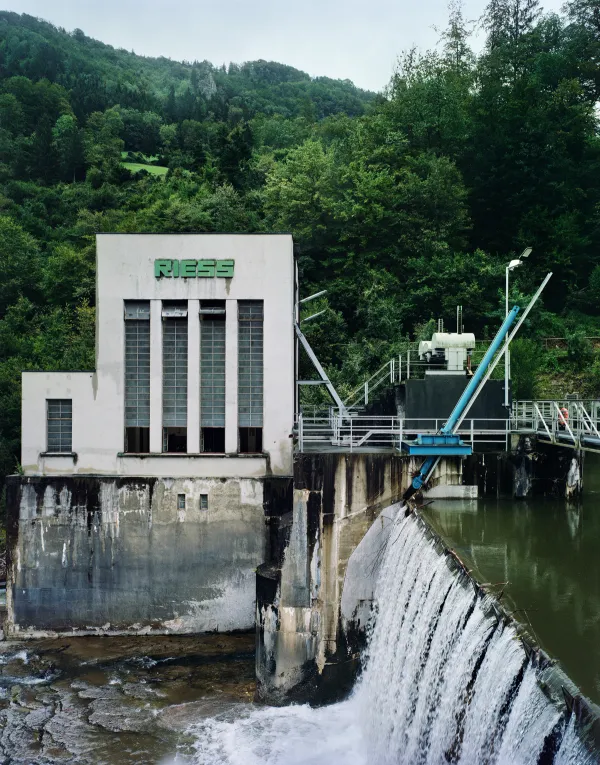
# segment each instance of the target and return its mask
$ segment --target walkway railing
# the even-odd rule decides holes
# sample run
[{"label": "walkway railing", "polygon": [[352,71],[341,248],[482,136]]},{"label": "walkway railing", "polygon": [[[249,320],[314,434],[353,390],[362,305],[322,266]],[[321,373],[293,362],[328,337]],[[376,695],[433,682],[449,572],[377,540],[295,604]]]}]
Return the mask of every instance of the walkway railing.
[{"label": "walkway railing", "polygon": [[401,382],[401,356],[398,360],[394,358],[385,364],[359,386],[353,390],[344,402],[347,409],[350,409],[360,404],[366,406],[369,402],[370,395],[382,385],[388,383],[392,385]]},{"label": "walkway railing", "polygon": [[[366,406],[372,398],[373,393],[382,386],[399,384],[411,379],[422,379],[425,375],[426,370],[432,369],[432,365],[425,361],[420,360],[418,354],[418,343],[413,343],[414,347],[391,359],[351,392],[343,402],[345,407],[349,410],[357,407]],[[479,343],[471,358],[471,367],[475,370],[490,343]],[[498,368],[503,369],[502,359]]]},{"label": "walkway railing", "polygon": [[591,450],[600,451],[600,400],[532,400],[513,402],[511,425],[512,432],[527,433],[534,433],[556,444]]},{"label": "walkway railing", "polygon": [[[295,422],[299,452],[311,451],[344,450],[400,449],[402,441],[414,438],[418,433],[429,434],[436,434],[445,422],[445,418],[416,418],[410,419],[393,416],[353,416],[341,415],[332,410],[328,416],[309,416],[299,413]],[[466,443],[493,444],[505,448],[510,434],[510,421],[506,419],[473,419],[464,420],[458,432]]]}]

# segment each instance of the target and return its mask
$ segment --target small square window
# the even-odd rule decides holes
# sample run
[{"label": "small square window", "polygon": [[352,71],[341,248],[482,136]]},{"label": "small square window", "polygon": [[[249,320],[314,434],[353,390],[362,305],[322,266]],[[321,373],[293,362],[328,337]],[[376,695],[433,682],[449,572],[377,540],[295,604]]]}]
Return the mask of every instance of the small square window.
[{"label": "small square window", "polygon": [[185,494],[178,494],[177,502],[177,506],[178,510],[185,510],[186,504],[186,499]]},{"label": "small square window", "polygon": [[201,494],[200,497],[200,509],[203,510],[207,510],[208,508],[208,494]]}]

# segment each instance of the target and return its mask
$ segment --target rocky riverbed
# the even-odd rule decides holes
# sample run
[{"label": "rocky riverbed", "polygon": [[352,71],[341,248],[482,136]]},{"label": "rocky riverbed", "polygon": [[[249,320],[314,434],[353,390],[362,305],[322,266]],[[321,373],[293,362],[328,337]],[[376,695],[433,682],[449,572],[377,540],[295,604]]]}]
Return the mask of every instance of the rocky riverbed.
[{"label": "rocky riverbed", "polygon": [[0,643],[0,763],[131,763],[188,762],[194,753],[194,737],[185,731],[205,718],[242,712],[252,702],[254,691],[254,638],[254,633],[197,637],[92,637],[38,641]]}]

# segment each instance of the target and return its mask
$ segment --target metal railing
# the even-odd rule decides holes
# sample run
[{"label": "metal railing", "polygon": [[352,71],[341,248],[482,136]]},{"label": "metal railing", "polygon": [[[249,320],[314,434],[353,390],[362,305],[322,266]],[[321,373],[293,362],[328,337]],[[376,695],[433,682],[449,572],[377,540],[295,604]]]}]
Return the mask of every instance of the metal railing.
[{"label": "metal railing", "polygon": [[[409,349],[404,353],[392,358],[352,391],[343,402],[346,409],[352,409],[358,406],[366,406],[369,402],[374,391],[387,383],[391,385],[398,384],[411,379],[422,379],[425,375],[425,370],[434,368],[430,363],[419,359],[418,352],[418,345],[416,342],[413,349]],[[490,343],[478,343],[477,347],[471,357],[471,368],[475,371]],[[498,366],[503,369],[503,360]]]},{"label": "metal railing", "polygon": [[[565,337],[544,337],[542,341],[546,349],[567,349],[568,347],[569,339]],[[600,347],[600,337],[596,336],[586,336],[581,338],[588,341],[596,348]]]},{"label": "metal railing", "polygon": [[385,383],[393,384],[401,382],[401,356],[398,360],[394,358],[387,362],[379,369],[359,386],[352,391],[344,402],[347,409],[351,409],[360,403],[366,406],[369,402],[369,396],[378,388]]},{"label": "metal railing", "polygon": [[511,427],[514,432],[531,432],[546,438],[556,444],[600,451],[600,400],[530,400],[530,401],[514,401],[511,416]]},{"label": "metal railing", "polygon": [[[331,448],[347,450],[351,452],[357,449],[401,449],[402,440],[411,440],[418,434],[437,434],[447,418],[406,418],[395,416],[354,416],[342,415],[333,410],[326,416],[314,416],[298,413],[296,420],[297,447],[299,452],[326,450]],[[466,443],[475,444],[496,444],[506,448],[510,433],[510,419],[473,418],[464,420],[458,432]]]},{"label": "metal railing", "polygon": [[[556,444],[593,451],[600,451],[600,400],[540,400],[536,401],[514,401],[510,419],[477,418],[465,419],[458,431],[464,442],[471,444],[494,444],[508,449],[510,433],[529,433],[536,434]],[[401,449],[402,440],[411,440],[418,434],[436,434],[445,422],[445,418],[407,418],[396,416],[373,416],[353,414],[341,414],[333,407],[327,412],[299,413],[296,418],[295,433],[297,437],[297,447],[300,452],[339,449],[350,451],[372,449],[392,450]],[[567,410],[567,416],[562,412],[563,408]]]}]

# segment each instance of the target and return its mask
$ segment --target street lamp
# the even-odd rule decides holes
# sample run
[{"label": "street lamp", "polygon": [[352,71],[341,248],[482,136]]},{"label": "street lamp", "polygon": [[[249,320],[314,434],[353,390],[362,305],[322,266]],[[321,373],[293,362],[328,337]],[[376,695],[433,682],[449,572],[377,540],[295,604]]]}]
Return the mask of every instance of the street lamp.
[{"label": "street lamp", "polygon": [[[523,260],[528,257],[532,251],[532,247],[527,247],[518,258],[511,260],[506,269],[505,311],[505,315],[508,316],[509,310],[509,272],[523,264]],[[507,410],[509,406],[509,391],[510,369],[510,355],[508,341],[505,344],[504,355],[505,353],[505,399],[504,403]]]}]

